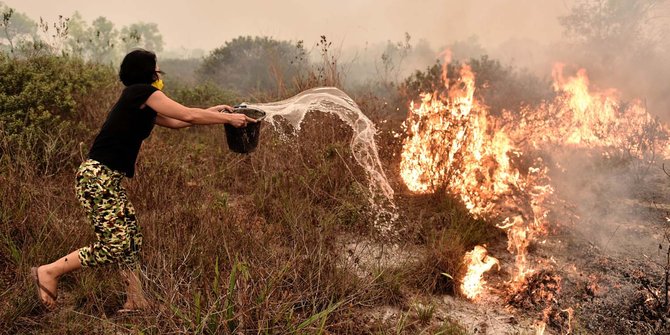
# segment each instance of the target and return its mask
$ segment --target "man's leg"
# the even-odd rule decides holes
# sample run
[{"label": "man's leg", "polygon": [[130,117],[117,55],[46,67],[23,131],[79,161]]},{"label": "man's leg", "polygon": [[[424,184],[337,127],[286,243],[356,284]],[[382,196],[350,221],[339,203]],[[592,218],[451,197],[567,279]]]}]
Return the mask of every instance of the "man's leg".
[{"label": "man's leg", "polygon": [[[62,275],[81,268],[82,266],[79,257],[79,251],[75,250],[69,254],[49,264],[39,266],[37,269],[39,284],[43,286],[53,294],[57,293],[58,278]],[[40,297],[45,304],[49,306],[54,306],[55,302],[44,289],[40,288]]]}]

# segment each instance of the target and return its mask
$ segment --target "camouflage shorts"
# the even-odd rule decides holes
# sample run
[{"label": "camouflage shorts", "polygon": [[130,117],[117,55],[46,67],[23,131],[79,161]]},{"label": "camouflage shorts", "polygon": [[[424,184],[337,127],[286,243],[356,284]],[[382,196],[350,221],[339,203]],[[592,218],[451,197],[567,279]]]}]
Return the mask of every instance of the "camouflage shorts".
[{"label": "camouflage shorts", "polygon": [[79,249],[79,257],[83,266],[94,266],[113,263],[120,263],[131,265],[136,264],[142,241],[142,237],[137,223],[135,211],[127,196],[126,192],[121,184],[124,174],[110,169],[104,165],[94,160],[89,159],[81,164],[76,175],[76,182],[75,187],[77,198],[85,210],[93,226],[96,237],[96,241],[91,245]]}]

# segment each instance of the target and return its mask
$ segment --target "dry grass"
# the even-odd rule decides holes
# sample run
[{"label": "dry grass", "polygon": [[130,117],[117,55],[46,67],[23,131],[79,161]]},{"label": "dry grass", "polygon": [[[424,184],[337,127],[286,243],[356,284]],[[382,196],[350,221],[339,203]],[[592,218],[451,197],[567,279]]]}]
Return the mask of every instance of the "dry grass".
[{"label": "dry grass", "polygon": [[[36,158],[28,154],[0,159],[0,328],[4,333],[51,334],[76,333],[125,333],[148,334],[183,333],[225,334],[332,333],[413,333],[425,328],[447,334],[461,334],[462,327],[450,321],[441,326],[430,325],[431,309],[413,309],[409,303],[414,295],[454,292],[454,283],[441,273],[459,274],[463,251],[497,236],[487,223],[471,219],[459,204],[440,195],[416,197],[403,191],[397,175],[398,142],[387,132],[380,133],[381,156],[398,195],[401,218],[396,227],[408,233],[392,243],[411,245],[419,250],[418,261],[381,267],[369,276],[360,276],[343,261],[347,235],[383,244],[372,224],[372,215],[368,212],[365,175],[351,156],[348,145],[351,131],[332,116],[310,115],[298,138],[283,138],[267,127],[263,131],[260,148],[252,155],[239,155],[228,152],[222,127],[202,127],[177,131],[156,129],[141,151],[136,177],[124,183],[137,210],[144,237],[142,267],[146,289],[155,307],[143,315],[125,316],[116,314],[125,298],[116,266],[81,271],[63,277],[59,288],[61,309],[47,314],[39,309],[27,271],[30,266],[50,261],[93,240],[92,231],[73,194],[74,170],[89,146],[62,148],[72,153],[65,167],[47,175],[32,165]],[[368,311],[395,305],[419,321],[406,323],[399,320],[392,326],[370,322]],[[86,111],[85,124],[100,124],[107,107],[93,102],[95,95],[80,97]],[[370,109],[376,108],[373,102],[360,101]],[[93,131],[80,141],[90,143]],[[379,110],[365,110],[372,116]]]}]

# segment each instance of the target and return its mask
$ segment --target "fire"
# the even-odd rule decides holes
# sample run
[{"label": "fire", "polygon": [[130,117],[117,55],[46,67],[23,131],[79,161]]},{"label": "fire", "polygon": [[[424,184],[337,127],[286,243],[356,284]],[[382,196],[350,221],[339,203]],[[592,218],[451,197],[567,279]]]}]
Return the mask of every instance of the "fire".
[{"label": "fire", "polygon": [[[445,87],[447,92],[445,97],[440,92],[422,94],[422,103],[416,108],[412,102],[411,114],[416,116],[405,123],[411,136],[405,139],[404,148],[401,157],[401,176],[410,190],[419,193],[433,192],[438,188],[448,182],[454,175],[452,169],[453,163],[457,156],[468,143],[467,125],[471,123],[475,127],[482,127],[476,122],[470,122],[478,116],[472,114],[474,106],[474,76],[468,66],[464,66],[461,71],[463,89],[455,89],[449,90],[448,86]],[[472,148],[476,156],[481,160],[481,154],[476,148]],[[474,129],[475,134],[480,129]]]},{"label": "fire", "polygon": [[482,279],[484,273],[490,270],[495,265],[499,266],[499,262],[495,257],[488,256],[487,251],[483,246],[475,246],[473,250],[465,254],[464,260],[467,267],[467,272],[461,284],[461,290],[466,297],[470,299],[476,298],[482,291],[487,282]]},{"label": "fire", "polygon": [[[449,84],[445,64],[442,75],[445,85],[441,92],[423,92],[420,103],[410,103],[410,112],[404,124],[407,132],[401,156],[400,175],[410,191],[418,193],[445,191],[458,196],[473,216],[497,220],[508,235],[508,250],[515,255],[515,264],[510,283],[513,290],[519,290],[527,278],[536,271],[528,260],[528,247],[536,238],[547,234],[548,205],[554,193],[548,174],[550,170],[541,158],[529,158],[533,152],[553,147],[581,148],[619,151],[640,159],[651,159],[649,152],[657,148],[668,150],[668,130],[647,113],[646,109],[640,101],[623,103],[616,90],[593,90],[585,70],[578,70],[575,76],[564,76],[565,65],[557,64],[553,70],[555,98],[542,104],[539,108],[526,108],[514,113],[508,111],[503,117],[495,119],[489,114],[487,108],[475,99],[475,76],[467,64],[461,66],[457,78]],[[469,268],[460,288],[466,296],[472,299],[478,295],[485,283],[481,276],[498,261],[486,254],[486,250],[479,246],[464,256],[464,262]],[[531,165],[523,168],[517,162],[522,159]]]},{"label": "fire", "polygon": [[624,151],[636,158],[644,159],[646,154],[652,153],[659,140],[666,145],[657,152],[668,158],[667,141],[668,129],[649,114],[640,100],[623,103],[619,92],[613,89],[597,90],[592,87],[585,69],[579,69],[574,77],[564,77],[565,64],[557,63],[552,72],[556,97],[553,101],[543,104],[540,108],[523,110],[521,121],[526,128],[534,129],[532,133],[519,127],[518,133],[532,142],[535,147],[539,148],[548,144],[590,149],[594,148]]},{"label": "fire", "polygon": [[410,117],[405,124],[409,135],[404,141],[400,164],[401,176],[409,189],[414,192],[421,193],[434,192],[441,187],[445,186],[452,192],[459,195],[466,206],[473,214],[482,214],[488,212],[499,196],[509,191],[519,177],[519,172],[511,168],[510,154],[514,149],[508,136],[502,131],[496,131],[490,126],[486,110],[478,105],[474,98],[474,75],[468,65],[461,67],[459,83],[452,88],[445,87],[446,95],[437,92],[422,94],[422,103],[417,107],[413,102],[410,107]]},{"label": "fire", "polygon": [[[474,99],[475,77],[469,65],[462,65],[457,82],[450,87],[446,79],[443,92],[424,93],[420,105],[410,103],[410,115],[405,123],[408,134],[404,141],[400,167],[401,175],[409,190],[419,193],[434,192],[442,188],[453,194],[458,195],[465,206],[476,217],[500,218],[505,221],[500,227],[508,231],[510,244],[508,249],[516,255],[517,263],[513,282],[521,282],[531,270],[526,259],[527,249],[530,239],[544,230],[544,222],[547,212],[543,203],[554,190],[547,184],[546,169],[540,161],[523,173],[513,166],[513,159],[522,154],[504,127],[498,127],[488,114],[488,110]],[[443,78],[447,78],[446,67],[443,67]],[[475,264],[468,260],[467,254],[464,261],[468,264]],[[467,277],[479,280],[484,271],[479,276]],[[506,213],[522,213],[508,217]],[[473,273],[479,270],[467,269]],[[473,295],[464,292],[469,298]],[[469,283],[468,287],[477,286]]]}]

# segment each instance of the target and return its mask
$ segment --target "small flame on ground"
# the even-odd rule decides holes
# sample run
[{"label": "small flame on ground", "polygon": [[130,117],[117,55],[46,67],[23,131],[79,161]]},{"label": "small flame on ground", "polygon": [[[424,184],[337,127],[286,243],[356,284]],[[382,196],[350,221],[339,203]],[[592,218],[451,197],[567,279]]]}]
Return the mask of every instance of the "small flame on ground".
[{"label": "small flame on ground", "polygon": [[483,274],[491,269],[495,265],[499,266],[499,262],[495,257],[488,256],[487,251],[483,246],[475,246],[473,250],[469,252],[467,252],[464,258],[467,268],[467,272],[461,284],[461,290],[468,299],[475,299],[482,292],[486,282],[483,278]]}]

